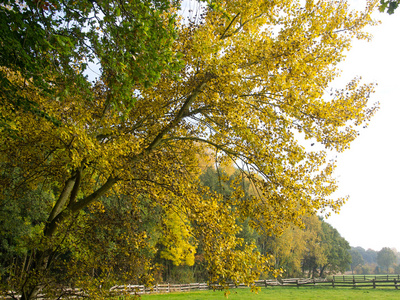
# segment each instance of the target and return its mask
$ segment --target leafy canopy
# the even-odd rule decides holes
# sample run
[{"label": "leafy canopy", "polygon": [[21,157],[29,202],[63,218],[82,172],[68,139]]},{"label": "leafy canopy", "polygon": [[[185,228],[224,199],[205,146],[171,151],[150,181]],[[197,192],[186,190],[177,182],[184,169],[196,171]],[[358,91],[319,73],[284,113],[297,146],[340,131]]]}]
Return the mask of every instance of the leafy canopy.
[{"label": "leafy canopy", "polygon": [[[68,249],[65,237],[71,234],[68,224],[73,223],[89,208],[98,207],[112,194],[128,197],[132,206],[140,209],[144,204],[161,213],[163,223],[193,237],[179,241],[188,252],[197,241],[201,241],[212,281],[252,282],[263,271],[273,271],[270,258],[255,251],[255,245],[236,236],[240,229],[237,222],[247,220],[252,229],[278,235],[291,224],[300,224],[302,215],[325,209],[339,210],[346,198],[331,199],[337,185],[332,175],[336,163],[328,159],[328,151],[343,152],[358,135],[360,126],[365,126],[376,110],[376,105],[367,105],[373,86],[354,79],[345,87],[327,94],[328,86],[338,74],[337,64],[341,61],[353,38],[369,38],[361,29],[372,22],[370,16],[377,2],[369,2],[365,12],[350,11],[346,1],[239,1],[218,1],[216,5],[202,8],[194,18],[174,24],[175,10],[160,2],[78,2],[77,9],[66,3],[26,3],[11,2],[1,6],[2,34],[1,68],[2,84],[0,115],[7,126],[0,127],[0,157],[3,172],[22,170],[7,189],[27,185],[34,190],[40,184],[45,189],[54,191],[54,199],[46,211],[47,217],[31,247],[35,262],[27,268],[21,286],[23,299],[27,299],[51,271],[47,262],[60,249]],[[230,197],[214,193],[199,183],[199,167],[205,148],[211,149],[216,165],[236,163],[242,174],[233,182]],[[85,64],[79,59],[100,60],[102,75],[91,85],[84,74]],[[251,183],[253,194],[247,197],[239,182],[242,177]],[[1,201],[19,201],[11,198],[6,187],[2,190]],[[304,146],[305,141],[318,144],[320,150]],[[31,103],[36,109],[24,109],[20,103]],[[175,68],[178,55],[184,68]],[[172,235],[164,240],[168,246],[174,241]],[[108,109],[112,103],[118,108],[127,110]],[[47,118],[37,117],[41,111]]]},{"label": "leafy canopy", "polygon": [[[172,48],[173,41],[176,37],[176,14],[172,12],[179,4],[165,0],[103,1],[78,0],[73,2],[52,0],[48,1],[31,0],[25,1],[8,0],[0,2],[0,64],[8,69],[18,73],[37,87],[40,94],[59,99],[69,94],[80,95],[84,98],[92,98],[91,88],[94,75],[108,86],[108,105],[116,106],[122,111],[132,106],[136,100],[132,93],[138,86],[149,86],[158,80],[162,71],[168,70],[173,73],[180,68],[179,60]],[[9,80],[3,69],[0,73],[2,89],[9,102],[44,116],[58,123],[52,116],[40,110],[39,104],[36,100],[17,93],[18,89],[22,89],[26,82],[19,85]],[[5,124],[5,116],[1,116]]]},{"label": "leafy canopy", "polygon": [[379,8],[380,12],[385,12],[385,11],[390,15],[394,13],[394,12],[398,7],[400,3],[400,1],[398,0],[380,0],[380,4],[381,4]]}]

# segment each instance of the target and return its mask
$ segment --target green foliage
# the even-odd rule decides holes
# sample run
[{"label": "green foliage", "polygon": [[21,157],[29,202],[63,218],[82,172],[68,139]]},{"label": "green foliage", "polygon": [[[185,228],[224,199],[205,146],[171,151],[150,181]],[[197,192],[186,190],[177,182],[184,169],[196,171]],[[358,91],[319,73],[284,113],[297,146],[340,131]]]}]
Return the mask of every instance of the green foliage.
[{"label": "green foliage", "polygon": [[364,260],[362,256],[358,251],[353,248],[350,250],[351,260],[351,267],[352,273],[354,272],[355,268],[359,267],[357,266],[361,266],[364,264]]},{"label": "green foliage", "polygon": [[[29,250],[35,245],[46,220],[46,211],[54,202],[54,196],[51,190],[50,191],[42,184],[36,187],[29,186],[25,181],[20,182],[21,177],[26,179],[26,174],[24,174],[18,169],[6,164],[1,164],[1,171],[0,178],[2,190],[2,197],[0,197],[0,273],[1,279],[7,278],[11,274],[19,273],[18,268],[24,261],[29,254]],[[15,185],[18,181],[19,185]]]},{"label": "green foliage", "polygon": [[398,7],[400,3],[400,1],[398,0],[380,0],[380,6],[379,8],[380,12],[385,12],[385,11],[389,14],[393,14],[394,12]]},{"label": "green foliage", "polygon": [[273,255],[275,259],[275,266],[283,269],[285,277],[300,277],[304,276],[317,277],[324,277],[328,274],[334,274],[340,272],[344,272],[351,262],[351,258],[348,252],[350,248],[348,243],[333,227],[316,216],[303,217],[304,224],[304,228],[293,227],[283,232],[281,236],[264,237],[259,239],[258,245]]},{"label": "green foliage", "polygon": [[322,242],[325,243],[325,250],[327,254],[327,265],[323,266],[324,269],[320,269],[320,276],[323,277],[325,269],[332,274],[341,272],[342,274],[347,269],[351,262],[351,256],[349,252],[350,246],[348,242],[342,237],[338,231],[329,224],[325,222],[322,222],[322,226],[323,232]]},{"label": "green foliage", "polygon": [[[99,78],[107,87],[109,104],[116,107],[121,111],[129,110],[136,100],[131,93],[140,86],[148,87],[158,81],[162,72],[168,69],[172,77],[181,67],[181,62],[171,46],[177,37],[176,28],[176,14],[168,12],[179,3],[165,0],[156,1],[146,0],[139,0],[124,2],[110,0],[104,1],[79,0],[73,3],[55,0],[47,1],[19,1],[9,0],[0,2],[0,65],[20,74],[41,90],[42,94],[61,99],[70,94],[93,98],[91,90],[93,76],[89,67],[95,65],[100,71]],[[14,106],[35,112],[49,118],[48,114],[39,109],[35,101],[22,96],[16,96],[16,91],[25,87],[9,80],[4,69],[0,69],[1,91]],[[6,116],[1,116],[2,122]]]},{"label": "green foliage", "polygon": [[396,256],[394,252],[389,248],[387,247],[383,247],[377,254],[377,262],[379,266],[387,268],[386,269],[388,273],[389,271],[389,267],[393,265],[396,261]]}]

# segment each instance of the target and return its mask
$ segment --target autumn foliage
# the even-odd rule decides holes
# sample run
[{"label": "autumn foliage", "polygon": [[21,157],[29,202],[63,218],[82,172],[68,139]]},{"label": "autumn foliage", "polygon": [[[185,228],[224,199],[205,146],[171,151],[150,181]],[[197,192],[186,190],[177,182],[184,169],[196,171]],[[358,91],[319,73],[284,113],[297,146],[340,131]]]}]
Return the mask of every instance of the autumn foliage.
[{"label": "autumn foliage", "polygon": [[[344,151],[357,136],[360,126],[365,126],[378,107],[367,103],[374,86],[361,84],[357,78],[341,89],[327,93],[330,84],[338,75],[337,64],[342,61],[352,39],[369,37],[361,30],[371,22],[370,14],[375,4],[369,2],[364,12],[350,11],[346,1],[212,1],[190,17],[175,22],[176,35],[163,62],[164,67],[157,70],[152,63],[149,75],[135,79],[129,68],[146,71],[146,52],[154,46],[150,41],[137,51],[144,51],[139,65],[135,65],[136,55],[127,56],[125,50],[113,51],[109,40],[98,40],[97,51],[105,44],[108,54],[98,52],[103,73],[96,82],[83,85],[62,79],[65,84],[55,84],[56,73],[68,69],[60,67],[43,80],[49,83],[46,93],[35,78],[26,77],[22,69],[8,64],[0,70],[8,85],[2,87],[0,97],[0,158],[2,167],[0,200],[3,207],[11,201],[20,201],[18,188],[46,191],[52,195],[39,200],[47,217],[36,224],[38,229],[26,241],[26,262],[17,275],[7,274],[8,288],[19,290],[25,299],[33,299],[40,288],[45,289],[65,281],[60,274],[80,274],[78,278],[69,277],[68,283],[81,283],[82,278],[95,281],[93,286],[105,286],[102,280],[116,273],[115,282],[148,281],[156,267],[150,262],[158,247],[164,247],[161,256],[176,263],[192,263],[196,245],[202,245],[211,281],[252,283],[263,271],[277,274],[270,257],[261,255],[252,244],[246,244],[237,235],[240,230],[237,220],[248,220],[251,228],[271,234],[280,234],[292,224],[301,224],[301,216],[328,209],[338,211],[346,198],[332,199],[337,184],[332,175],[336,164],[328,158],[329,151]],[[253,195],[246,195],[239,182],[233,182],[234,192],[228,197],[214,193],[200,184],[200,161],[204,160],[206,148],[214,164],[223,166],[234,163],[241,172],[239,177],[252,185]],[[161,30],[177,12],[170,6],[157,16],[161,18],[152,30]],[[127,61],[118,64],[118,54]],[[110,37],[117,35],[110,26]],[[83,70],[78,63],[77,74]],[[107,257],[100,260],[102,251]],[[168,61],[175,65],[169,69]]]}]

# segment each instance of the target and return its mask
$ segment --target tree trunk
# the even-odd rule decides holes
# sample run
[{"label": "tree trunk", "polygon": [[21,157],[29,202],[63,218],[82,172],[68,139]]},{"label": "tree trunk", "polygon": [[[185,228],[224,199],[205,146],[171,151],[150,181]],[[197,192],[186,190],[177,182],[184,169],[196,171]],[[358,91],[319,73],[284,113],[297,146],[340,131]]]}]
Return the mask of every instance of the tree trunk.
[{"label": "tree trunk", "polygon": [[326,265],[322,267],[320,271],[319,277],[322,278],[324,274],[324,271],[326,267]]},{"label": "tree trunk", "polygon": [[46,272],[47,272],[52,251],[51,250],[43,251],[34,250],[28,263],[23,271],[25,273],[24,280],[21,286],[21,296],[20,300],[27,300],[36,299],[38,294],[41,290],[44,283],[44,278],[46,278]]},{"label": "tree trunk", "polygon": [[[55,237],[61,223],[78,212],[85,207],[98,199],[112,187],[117,181],[119,180],[110,176],[106,182],[97,190],[88,196],[76,202],[75,197],[80,184],[79,180],[71,179],[67,181],[63,190],[58,200],[63,205],[58,205],[56,204],[49,216],[43,232],[43,238],[41,246],[44,250],[33,249],[31,258],[23,270],[24,276],[20,286],[21,298],[20,300],[32,300],[37,298],[38,293],[42,290],[45,285],[45,281],[48,276],[49,268],[51,264],[51,259],[54,252],[55,246],[50,240]],[[47,245],[42,243],[49,243]]]}]

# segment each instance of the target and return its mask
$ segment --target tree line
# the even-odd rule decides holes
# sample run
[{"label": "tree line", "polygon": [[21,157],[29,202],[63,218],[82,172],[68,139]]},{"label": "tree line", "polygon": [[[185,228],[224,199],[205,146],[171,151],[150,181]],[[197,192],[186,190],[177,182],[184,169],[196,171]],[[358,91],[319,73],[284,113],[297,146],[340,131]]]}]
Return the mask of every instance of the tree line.
[{"label": "tree line", "polygon": [[352,257],[351,270],[353,274],[387,274],[391,273],[398,274],[400,273],[400,253],[396,249],[392,249],[388,247],[384,247],[379,251],[377,251],[370,249],[365,250],[364,248],[357,246],[359,247],[352,247],[350,252]]}]

